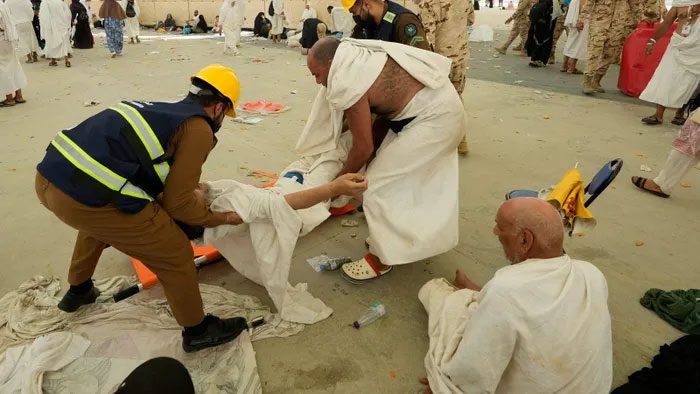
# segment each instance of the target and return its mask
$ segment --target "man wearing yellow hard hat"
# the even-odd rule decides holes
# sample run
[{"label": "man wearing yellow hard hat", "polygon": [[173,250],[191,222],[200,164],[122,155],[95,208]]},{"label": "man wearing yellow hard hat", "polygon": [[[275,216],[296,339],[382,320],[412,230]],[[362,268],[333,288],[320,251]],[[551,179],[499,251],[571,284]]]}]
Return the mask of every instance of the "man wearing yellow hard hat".
[{"label": "man wearing yellow hard hat", "polygon": [[[83,305],[93,303],[101,292],[93,286],[92,276],[102,251],[111,246],[140,261],[158,276],[175,319],[183,328],[183,349],[189,352],[223,344],[236,338],[247,326],[246,319],[239,317],[223,319],[204,313],[189,239],[201,236],[204,228],[226,224],[237,225],[243,221],[235,212],[211,212],[202,197],[199,182],[203,164],[217,141],[215,135],[222,125],[225,116],[233,117],[240,95],[239,80],[232,69],[213,63],[192,76],[188,96],[180,102],[123,101],[87,119],[73,128],[59,132],[49,145],[42,161],[38,164],[35,185],[39,201],[63,222],[78,231],[68,276],[70,288],[57,306],[65,312],[73,312]],[[292,209],[303,209],[342,194],[354,196],[365,191],[367,183],[362,175],[348,174],[327,184],[286,195],[285,200]]]},{"label": "man wearing yellow hard hat", "polygon": [[196,192],[203,164],[216,142],[215,134],[221,126],[225,116],[235,116],[235,110],[240,94],[239,80],[232,69],[215,64],[204,68],[192,77],[188,96],[182,101],[173,103],[138,101],[123,101],[89,118],[72,128],[59,132],[47,148],[44,158],[37,166],[36,191],[41,203],[65,223],[78,231],[68,276],[70,288],[58,305],[61,310],[71,313],[86,304],[93,303],[99,294],[91,279],[100,256],[106,247],[111,246],[141,261],[158,276],[175,318],[183,328],[183,348],[189,352],[224,343],[236,338],[247,327],[245,318],[222,319],[211,315],[204,315],[193,258],[193,253],[188,237],[175,221],[194,226],[212,227],[223,224],[238,224],[242,221],[235,212],[212,212]]},{"label": "man wearing yellow hard hat", "polygon": [[353,14],[356,25],[352,38],[365,39],[373,39],[400,43],[424,49],[430,50],[430,45],[426,37],[423,25],[416,14],[394,2],[381,0],[341,0],[344,8]]}]

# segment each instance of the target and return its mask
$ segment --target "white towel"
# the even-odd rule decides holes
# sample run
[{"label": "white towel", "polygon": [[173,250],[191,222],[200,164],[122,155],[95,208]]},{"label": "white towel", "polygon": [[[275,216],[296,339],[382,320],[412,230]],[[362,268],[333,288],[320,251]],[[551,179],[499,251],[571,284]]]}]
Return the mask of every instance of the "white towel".
[{"label": "white towel", "polygon": [[[204,244],[213,244],[238,272],[266,288],[282,319],[288,321],[307,324],[313,324],[330,316],[332,310],[321,301],[310,294],[305,283],[300,283],[293,287],[287,283],[293,251],[302,227],[301,217],[287,203],[279,189],[261,189],[231,180],[221,180],[209,183],[208,198],[211,202],[210,207],[212,211],[222,212],[235,211],[240,215],[244,223],[238,226],[226,225],[206,229],[203,238]],[[290,188],[297,184],[300,190],[302,186],[284,177]]]}]

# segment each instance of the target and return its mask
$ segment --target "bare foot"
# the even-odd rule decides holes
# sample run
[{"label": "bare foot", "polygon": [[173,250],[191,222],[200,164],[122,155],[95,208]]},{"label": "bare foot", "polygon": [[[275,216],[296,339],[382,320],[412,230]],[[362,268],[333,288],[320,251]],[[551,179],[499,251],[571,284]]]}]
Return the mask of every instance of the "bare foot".
[{"label": "bare foot", "polygon": [[467,287],[470,282],[466,275],[460,270],[458,270],[457,269],[455,278],[454,285],[460,289],[463,289],[468,288]]},{"label": "bare foot", "polygon": [[469,289],[475,291],[481,291],[481,287],[476,284],[469,279],[461,270],[457,270],[456,273],[454,286],[460,289]]},{"label": "bare foot", "polygon": [[423,394],[434,394],[429,386],[429,382],[427,378],[428,377],[424,377],[420,379],[419,378],[419,382],[427,387],[424,389]]}]

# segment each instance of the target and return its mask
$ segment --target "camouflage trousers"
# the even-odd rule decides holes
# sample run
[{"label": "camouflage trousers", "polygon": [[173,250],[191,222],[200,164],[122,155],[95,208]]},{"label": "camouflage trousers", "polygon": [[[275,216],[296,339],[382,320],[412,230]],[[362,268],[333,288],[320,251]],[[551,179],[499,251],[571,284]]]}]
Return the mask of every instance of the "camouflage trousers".
[{"label": "camouflage trousers", "polygon": [[529,28],[529,24],[527,21],[523,22],[517,21],[519,22],[515,22],[511,30],[508,38],[502,47],[507,50],[516,38],[520,36],[521,40],[519,46],[524,48],[528,33]]},{"label": "camouflage trousers", "polygon": [[611,64],[619,64],[622,50],[625,41],[629,34],[633,31],[633,27],[629,27],[622,29],[610,29],[602,28],[591,22],[587,51],[587,60],[585,72],[585,76],[604,76]]}]

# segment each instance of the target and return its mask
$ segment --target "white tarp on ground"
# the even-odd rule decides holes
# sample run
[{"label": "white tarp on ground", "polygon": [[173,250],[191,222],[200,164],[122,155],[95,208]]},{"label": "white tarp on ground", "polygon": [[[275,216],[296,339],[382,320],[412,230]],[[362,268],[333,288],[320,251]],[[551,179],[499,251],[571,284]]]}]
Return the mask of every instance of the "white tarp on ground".
[{"label": "white tarp on ground", "polygon": [[[149,359],[158,356],[168,356],[180,360],[190,372],[197,392],[229,392],[252,393],[261,392],[253,348],[250,341],[273,337],[284,337],[296,334],[303,329],[302,325],[282,321],[254,297],[239,295],[216,286],[200,285],[206,312],[222,317],[244,316],[249,319],[263,315],[268,323],[255,329],[251,337],[246,331],[232,343],[193,353],[184,353],[181,346],[181,329],[174,320],[165,300],[161,298],[150,299],[147,291],[118,303],[108,302],[113,294],[130,284],[130,277],[117,277],[95,282],[103,293],[96,304],[86,306],[74,313],[65,313],[56,308],[60,286],[58,279],[38,276],[22,284],[18,289],[7,294],[0,299],[0,361],[0,387],[20,375],[20,382],[27,382],[27,389],[36,379],[36,373],[28,380],[23,378],[26,371],[16,369],[7,357],[21,358],[23,352],[32,352],[32,346],[40,346],[47,338],[36,340],[43,335],[60,332],[78,335],[89,341],[89,347],[78,352],[81,356],[56,372],[44,372],[42,384],[45,393],[101,393],[112,392],[115,384],[119,383],[137,366]],[[84,343],[79,340],[61,348],[63,352],[80,350]],[[66,337],[50,337],[52,343],[61,344],[67,341]],[[29,362],[26,367],[32,371],[51,370],[50,365],[32,369]],[[24,348],[7,351],[11,346],[29,346]]]}]

